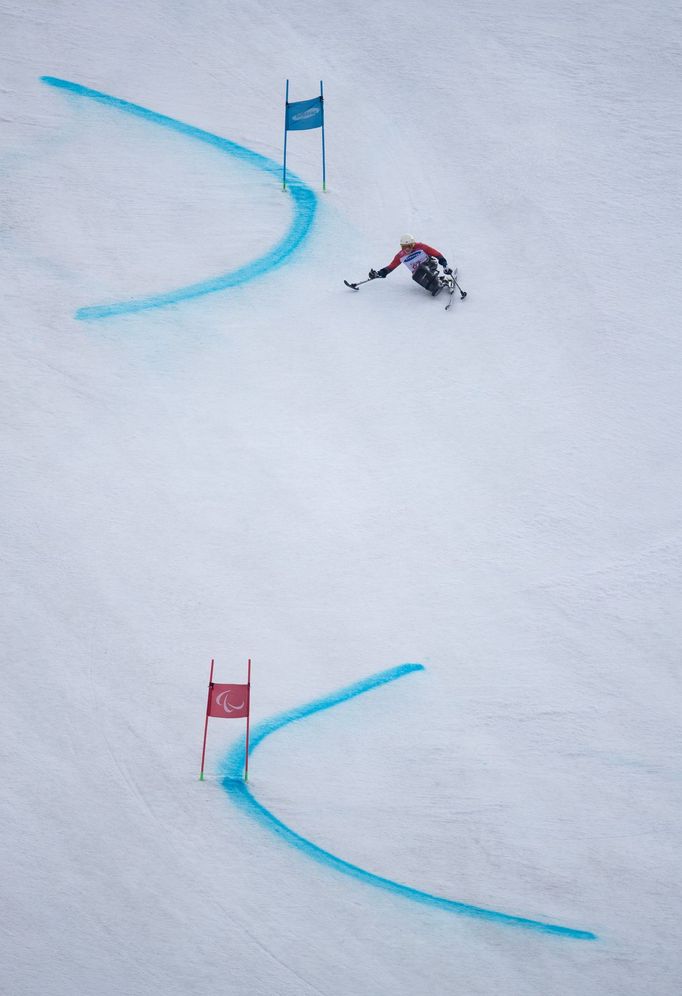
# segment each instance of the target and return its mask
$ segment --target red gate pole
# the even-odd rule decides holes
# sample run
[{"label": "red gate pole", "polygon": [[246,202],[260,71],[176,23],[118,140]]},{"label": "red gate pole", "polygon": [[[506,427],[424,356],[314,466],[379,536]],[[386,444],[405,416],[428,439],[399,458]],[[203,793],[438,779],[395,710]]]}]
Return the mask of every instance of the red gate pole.
[{"label": "red gate pole", "polygon": [[249,743],[249,735],[250,713],[251,704],[250,697],[251,673],[251,659],[248,659],[248,672],[247,676],[248,698],[247,725],[246,730],[245,753],[245,781],[248,781],[248,765]]},{"label": "red gate pole", "polygon": [[211,664],[208,691],[204,733],[200,775],[198,780],[204,780],[204,767],[206,744],[211,694],[213,683],[214,659],[212,659]]}]

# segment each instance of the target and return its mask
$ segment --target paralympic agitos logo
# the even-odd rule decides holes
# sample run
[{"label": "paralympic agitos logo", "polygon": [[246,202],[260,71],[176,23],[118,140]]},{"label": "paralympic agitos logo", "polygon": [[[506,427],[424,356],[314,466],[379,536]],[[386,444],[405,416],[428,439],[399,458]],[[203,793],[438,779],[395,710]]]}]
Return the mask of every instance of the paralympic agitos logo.
[{"label": "paralympic agitos logo", "polygon": [[246,704],[245,697],[240,704],[231,703],[229,700],[229,696],[233,693],[234,689],[230,689],[219,692],[215,699],[216,706],[222,708],[225,713],[229,715],[229,714],[243,710]]}]

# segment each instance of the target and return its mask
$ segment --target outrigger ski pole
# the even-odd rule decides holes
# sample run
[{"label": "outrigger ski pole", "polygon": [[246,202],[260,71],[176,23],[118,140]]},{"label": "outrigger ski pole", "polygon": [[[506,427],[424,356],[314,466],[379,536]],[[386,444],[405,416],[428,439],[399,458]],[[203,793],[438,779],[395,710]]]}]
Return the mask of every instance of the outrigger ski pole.
[{"label": "outrigger ski pole", "polygon": [[358,290],[360,285],[369,282],[371,282],[371,278],[370,278],[354,283],[349,282],[346,280],[344,280],[344,284],[351,289]]},{"label": "outrigger ski pole", "polygon": [[459,289],[460,295],[460,300],[464,300],[468,293],[462,289],[457,280],[457,268],[453,269],[442,279],[447,280],[447,286],[449,289],[449,299],[448,303],[445,307],[445,310],[449,310],[454,296],[455,288]]},{"label": "outrigger ski pole", "polygon": [[[361,285],[372,281],[372,278],[368,278],[357,282],[350,282],[344,279],[344,284],[351,289],[357,291]],[[453,282],[452,286],[453,292],[455,287],[459,290],[461,296],[460,299],[463,300],[467,297],[467,292],[463,290],[457,281],[455,274],[450,274]]]}]

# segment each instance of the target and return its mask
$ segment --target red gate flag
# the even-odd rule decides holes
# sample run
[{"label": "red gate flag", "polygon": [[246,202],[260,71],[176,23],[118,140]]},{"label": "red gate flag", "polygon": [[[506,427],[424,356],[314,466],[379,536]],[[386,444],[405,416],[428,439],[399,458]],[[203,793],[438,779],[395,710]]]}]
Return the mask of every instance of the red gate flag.
[{"label": "red gate flag", "polygon": [[247,717],[249,713],[249,684],[223,684],[213,683],[211,687],[208,713],[210,717],[221,718],[230,718],[234,719]]},{"label": "red gate flag", "polygon": [[209,717],[217,718],[246,719],[245,756],[244,781],[248,780],[249,734],[250,722],[250,695],[251,673],[251,659],[248,660],[247,683],[242,684],[213,683],[214,662],[212,658],[210,670],[201,763],[200,780],[204,780],[204,767]]}]

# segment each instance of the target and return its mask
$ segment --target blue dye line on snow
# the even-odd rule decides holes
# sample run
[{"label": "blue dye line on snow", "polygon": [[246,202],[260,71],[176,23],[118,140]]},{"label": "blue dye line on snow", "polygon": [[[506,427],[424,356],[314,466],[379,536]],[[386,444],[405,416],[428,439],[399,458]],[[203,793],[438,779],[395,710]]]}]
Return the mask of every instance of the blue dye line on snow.
[{"label": "blue dye line on snow", "polygon": [[[111,317],[164,306],[213,293],[246,283],[282,265],[301,245],[311,230],[317,204],[316,194],[295,174],[288,174],[287,190],[294,203],[294,218],[285,235],[268,253],[239,268],[213,278],[167,292],[122,302],[80,308],[75,317],[82,320]],[[40,79],[47,84],[102,103],[210,145],[236,158],[246,164],[279,178],[281,169],[279,164],[268,158],[229,140],[141,106],[70,81],[43,75]]]},{"label": "blue dye line on snow", "polygon": [[[596,940],[595,933],[518,916],[457,901],[431,894],[374,874],[329,852],[297,833],[255,799],[248,786],[243,780],[244,744],[243,738],[228,753],[222,767],[222,785],[241,809],[261,825],[275,833],[293,847],[321,863],[364,882],[429,906],[467,916],[544,933],[584,940]],[[339,704],[410,673],[425,669],[419,664],[405,664],[379,673],[336,692],[262,722],[252,731],[249,754],[268,736],[287,725]]]}]

